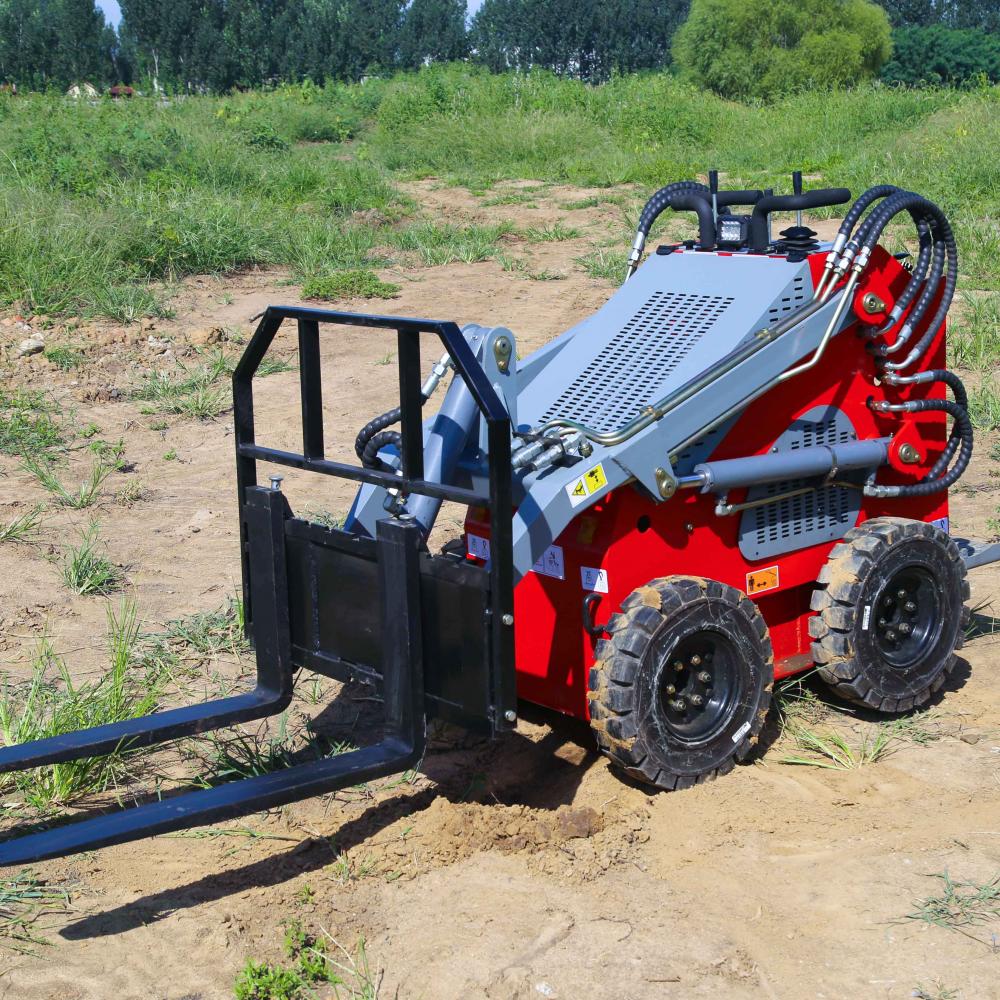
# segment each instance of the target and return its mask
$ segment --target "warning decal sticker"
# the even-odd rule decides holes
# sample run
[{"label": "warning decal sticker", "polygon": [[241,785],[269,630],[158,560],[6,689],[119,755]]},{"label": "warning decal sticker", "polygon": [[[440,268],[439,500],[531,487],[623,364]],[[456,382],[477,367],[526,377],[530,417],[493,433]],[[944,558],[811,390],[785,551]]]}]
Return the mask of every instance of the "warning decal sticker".
[{"label": "warning decal sticker", "polygon": [[577,506],[589,498],[607,488],[608,482],[603,466],[600,463],[566,486],[566,490],[572,506]]},{"label": "warning decal sticker", "polygon": [[746,593],[750,596],[763,592],[775,589],[779,586],[779,567],[777,565],[754,571],[746,574]]},{"label": "warning decal sticker", "polygon": [[609,584],[607,571],[601,568],[581,566],[581,577],[582,589],[599,593],[607,594]]},{"label": "warning decal sticker", "polygon": [[535,573],[561,580],[565,580],[564,555],[562,547],[557,545],[550,545],[543,554],[534,564],[532,569]]}]

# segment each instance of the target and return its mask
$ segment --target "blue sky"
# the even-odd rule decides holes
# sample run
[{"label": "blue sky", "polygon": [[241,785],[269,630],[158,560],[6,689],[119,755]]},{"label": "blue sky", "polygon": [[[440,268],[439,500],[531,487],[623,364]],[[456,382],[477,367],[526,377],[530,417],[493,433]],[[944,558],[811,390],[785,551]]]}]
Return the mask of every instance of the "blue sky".
[{"label": "blue sky", "polygon": [[[118,0],[97,0],[97,6],[104,12],[107,21],[117,27],[121,17],[121,13]],[[469,0],[468,5],[470,14],[475,12],[481,5],[484,0]]]}]

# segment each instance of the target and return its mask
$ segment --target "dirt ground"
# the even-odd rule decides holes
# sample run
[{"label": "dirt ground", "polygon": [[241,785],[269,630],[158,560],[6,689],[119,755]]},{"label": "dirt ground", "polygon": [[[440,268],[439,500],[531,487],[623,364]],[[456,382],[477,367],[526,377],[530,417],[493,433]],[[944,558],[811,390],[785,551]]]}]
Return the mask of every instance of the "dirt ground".
[{"label": "dirt ground", "polygon": [[[987,1000],[1000,996],[1000,921],[958,932],[905,918],[922,898],[939,892],[938,872],[981,884],[1000,875],[1000,684],[991,606],[1000,588],[1000,573],[990,567],[970,574],[978,635],[965,646],[954,680],[934,708],[932,741],[903,743],[877,763],[847,771],[783,764],[780,740],[721,780],[679,793],[653,795],[618,778],[596,752],[586,725],[527,710],[515,733],[495,747],[454,732],[439,733],[418,776],[311,800],[222,826],[252,835],[165,837],[35,866],[35,872],[71,893],[67,912],[46,916],[38,930],[47,942],[25,956],[0,945],[0,997],[4,1000],[224,1000],[247,958],[279,958],[283,922],[295,917],[352,950],[362,935],[384,999],[662,998],[884,1000],[922,995]],[[106,440],[124,439],[126,470],[112,475],[96,508],[75,512],[48,507],[40,544],[0,544],[0,669],[23,679],[37,641],[47,634],[77,678],[95,677],[104,667],[105,599],[73,596],[61,583],[57,558],[96,515],[111,559],[122,568],[146,629],[223,604],[238,588],[239,572],[231,412],[208,421],[149,414],[127,395],[143,371],[198,361],[191,344],[215,329],[233,353],[267,303],[298,302],[299,290],[278,272],[192,279],[175,291],[174,318],[121,327],[99,322],[48,330],[47,344],[76,344],[86,355],[82,367],[64,372],[38,356],[8,361],[0,374],[6,384],[46,389],[79,429],[94,423]],[[534,281],[495,262],[380,271],[403,289],[386,303],[344,301],[343,308],[510,326],[524,355],[602,304],[613,285],[587,276],[573,259],[628,230],[616,205],[565,211],[557,204],[589,193],[546,187],[534,203],[486,206],[473,194],[424,183],[412,189],[435,219],[513,219],[520,227],[563,220],[582,229],[575,240],[510,247],[533,268],[565,275],[559,280]],[[349,459],[356,428],[395,400],[395,344],[377,332],[349,327],[328,337],[323,354],[324,410],[329,455]],[[298,449],[298,372],[263,379],[257,398],[258,438]],[[999,499],[984,440],[963,489],[953,494],[952,530],[985,537]],[[323,681],[319,706],[345,738],[356,737],[368,711],[364,692]],[[0,522],[49,499],[17,461],[4,457]],[[292,502],[343,515],[353,492],[339,480],[314,485],[289,473],[285,486]],[[224,657],[190,686],[195,697],[252,670],[246,657]],[[24,339],[23,328],[9,315],[0,329],[4,349]],[[86,476],[92,457],[80,450],[69,458],[73,482]],[[850,736],[870,724],[829,703]],[[114,499],[133,480],[142,492],[129,506]],[[278,353],[291,357],[291,336],[278,343]],[[293,712],[317,712],[300,697]]]}]

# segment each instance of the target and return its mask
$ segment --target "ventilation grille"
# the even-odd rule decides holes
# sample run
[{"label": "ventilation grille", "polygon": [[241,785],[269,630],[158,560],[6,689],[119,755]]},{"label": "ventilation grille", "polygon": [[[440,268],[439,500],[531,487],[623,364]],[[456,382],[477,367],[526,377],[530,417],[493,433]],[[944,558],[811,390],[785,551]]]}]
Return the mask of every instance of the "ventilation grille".
[{"label": "ventilation grille", "polygon": [[645,406],[655,401],[667,377],[710,330],[735,300],[731,297],[665,292],[655,292],[543,414],[542,422],[558,417],[581,421],[601,430],[613,430],[635,417]]},{"label": "ventilation grille", "polygon": [[781,298],[778,304],[769,308],[769,317],[772,322],[800,307],[806,299],[806,282],[804,276],[800,275],[794,279],[789,294]]},{"label": "ventilation grille", "polygon": [[[747,559],[762,559],[840,538],[856,523],[860,507],[860,490],[827,486],[745,511],[741,518],[740,550]],[[815,446],[846,443],[856,438],[852,425],[843,412],[821,409],[822,419],[809,420],[807,415],[794,422],[775,444],[779,451],[792,451]],[[758,486],[749,490],[746,499],[752,501],[776,496],[814,485],[814,480],[790,480]]]}]

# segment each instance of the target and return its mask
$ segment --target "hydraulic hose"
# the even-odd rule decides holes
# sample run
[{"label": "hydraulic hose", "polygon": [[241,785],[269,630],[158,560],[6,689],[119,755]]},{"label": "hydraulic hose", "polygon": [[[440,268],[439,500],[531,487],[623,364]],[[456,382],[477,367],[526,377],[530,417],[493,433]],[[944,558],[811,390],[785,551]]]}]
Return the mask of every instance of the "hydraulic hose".
[{"label": "hydraulic hose", "polygon": [[889,486],[873,483],[863,488],[866,495],[882,498],[902,498],[926,496],[947,489],[959,479],[969,464],[973,449],[973,427],[967,411],[956,402],[944,400],[930,400],[924,399],[899,404],[877,403],[875,409],[884,412],[911,412],[944,411],[954,418],[960,443],[956,462],[945,474],[934,477],[934,473],[942,463],[940,459],[921,482],[907,485]]},{"label": "hydraulic hose", "polygon": [[378,457],[378,452],[383,448],[394,444],[398,449],[401,444],[401,435],[399,431],[380,430],[369,438],[363,448],[361,460],[364,467],[386,471],[395,471]]},{"label": "hydraulic hose", "polygon": [[[915,218],[919,240],[918,256],[907,284],[890,311],[884,324],[873,336],[883,336],[895,326],[919,291],[926,286],[927,274],[935,247],[932,227],[922,215]],[[885,353],[892,353],[902,347],[898,340]]]},{"label": "hydraulic hose", "polygon": [[[401,421],[401,407],[395,408],[375,417],[365,425],[357,435],[354,448],[357,456],[365,467],[374,468],[381,468],[382,462],[366,461],[365,457],[368,444],[376,436],[390,426]],[[397,442],[399,437],[398,432],[391,432],[396,434]],[[378,448],[373,455],[377,455]]]},{"label": "hydraulic hose", "polygon": [[[402,412],[400,407],[396,407],[370,420],[361,430],[356,437],[355,448],[356,455],[365,467],[374,469],[392,471],[378,457],[378,452],[381,448],[394,444],[398,447],[401,440],[399,432],[385,432],[387,428],[401,420]],[[451,357],[446,353],[433,367],[430,374],[421,388],[421,406],[432,395],[453,364]],[[373,447],[376,437],[380,443]]]},{"label": "hydraulic hose", "polygon": [[[956,404],[968,414],[968,394],[962,381],[954,372],[944,369],[934,369],[907,376],[888,374],[885,380],[889,385],[907,385],[943,382],[951,388]],[[930,480],[935,479],[942,475],[950,463],[961,442],[961,432],[957,422],[953,427],[943,452],[924,479]]]},{"label": "hydraulic hose", "polygon": [[913,216],[923,216],[940,238],[936,240],[929,276],[920,299],[901,329],[899,337],[906,343],[936,291],[946,260],[947,270],[941,302],[924,335],[902,362],[885,364],[886,371],[898,371],[914,363],[928,348],[945,317],[954,294],[958,266],[957,247],[949,222],[939,207],[912,192],[898,191],[871,212],[848,243],[837,266],[838,270],[857,253],[857,262],[863,269],[882,233],[892,218],[905,209]]},{"label": "hydraulic hose", "polygon": [[[634,272],[642,255],[651,227],[662,212],[669,207],[674,207],[674,199],[697,192],[709,195],[709,189],[701,183],[692,181],[683,181],[668,185],[656,191],[648,200],[641,213],[633,246],[629,256],[625,279],[628,280]],[[712,220],[711,244],[714,245],[714,220]],[[709,216],[711,216],[711,207],[705,202]],[[699,214],[700,231],[702,228],[702,215]]]}]

